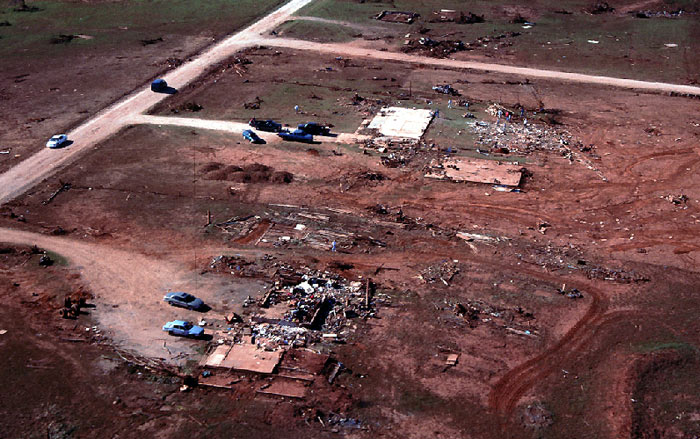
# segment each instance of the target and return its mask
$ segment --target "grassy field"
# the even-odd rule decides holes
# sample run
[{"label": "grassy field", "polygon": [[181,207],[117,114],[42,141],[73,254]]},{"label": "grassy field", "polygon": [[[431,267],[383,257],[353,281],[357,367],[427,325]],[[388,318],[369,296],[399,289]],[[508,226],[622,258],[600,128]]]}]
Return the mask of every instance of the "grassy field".
[{"label": "grassy field", "polygon": [[[208,1],[166,0],[130,0],[119,2],[89,3],[52,1],[29,1],[28,6],[37,9],[33,12],[20,12],[8,7],[0,10],[0,22],[6,22],[10,25],[0,27],[0,57],[57,56],[81,46],[107,47],[128,44],[140,46],[143,40],[150,40],[173,35],[187,35],[205,32],[213,35],[238,28],[269,11],[284,2],[280,0],[214,0]],[[84,35],[91,38],[75,38],[68,43],[51,44],[52,40],[60,35]]]},{"label": "grassy field", "polygon": [[[373,3],[364,3],[335,0],[320,0],[297,12],[301,16],[310,16],[376,27],[381,25],[392,38],[386,38],[392,50],[401,50],[405,34],[422,35],[438,40],[443,38],[472,42],[484,37],[493,37],[509,32],[519,32],[519,36],[510,38],[507,45],[499,45],[495,39],[474,51],[466,52],[458,56],[475,57],[487,57],[491,61],[541,67],[567,71],[687,83],[700,82],[700,56],[696,46],[700,36],[700,18],[695,13],[671,19],[665,18],[641,19],[629,13],[599,14],[594,15],[584,12],[593,2],[579,1],[564,1],[553,5],[540,1],[521,6],[514,6],[506,2],[473,2],[468,5],[454,1],[441,2],[439,7],[415,0]],[[437,9],[453,9],[485,16],[485,23],[469,24],[441,23],[431,22]],[[419,13],[421,17],[411,25],[381,22],[372,18],[383,10],[404,10]],[[668,11],[696,6],[687,2],[670,0],[665,3]],[[307,23],[304,30],[306,35],[312,36],[323,30],[319,23]],[[517,16],[536,24],[526,30],[522,24],[512,22]],[[300,32],[296,37],[305,38]],[[609,2],[614,5],[622,2]]]},{"label": "grassy field", "polygon": [[334,43],[350,41],[358,35],[358,31],[346,26],[338,24],[299,20],[284,22],[277,30],[278,35],[285,38],[289,38],[309,40],[326,43],[330,42]]}]

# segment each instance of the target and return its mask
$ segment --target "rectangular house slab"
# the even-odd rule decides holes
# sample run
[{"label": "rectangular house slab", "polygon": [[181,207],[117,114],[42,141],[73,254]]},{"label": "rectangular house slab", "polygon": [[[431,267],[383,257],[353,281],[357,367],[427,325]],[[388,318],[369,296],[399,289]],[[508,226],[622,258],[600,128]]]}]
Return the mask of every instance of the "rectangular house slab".
[{"label": "rectangular house slab", "polygon": [[448,159],[439,164],[432,164],[430,171],[424,176],[431,178],[460,181],[501,185],[515,187],[519,185],[522,177],[522,165],[510,163],[506,163],[493,160],[467,159]]},{"label": "rectangular house slab", "polygon": [[370,129],[375,129],[384,136],[393,138],[419,140],[423,135],[433,117],[431,110],[423,109],[413,109],[397,107],[388,107],[381,110],[373,119],[367,128]]}]

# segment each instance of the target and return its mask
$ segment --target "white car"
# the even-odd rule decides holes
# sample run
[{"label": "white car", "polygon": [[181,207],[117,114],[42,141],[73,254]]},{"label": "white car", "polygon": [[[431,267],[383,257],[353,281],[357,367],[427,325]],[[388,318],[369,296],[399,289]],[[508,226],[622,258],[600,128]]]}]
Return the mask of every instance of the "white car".
[{"label": "white car", "polygon": [[66,134],[57,134],[59,135],[55,135],[48,140],[46,144],[46,147],[51,148],[58,148],[65,144],[66,143],[68,139]]}]

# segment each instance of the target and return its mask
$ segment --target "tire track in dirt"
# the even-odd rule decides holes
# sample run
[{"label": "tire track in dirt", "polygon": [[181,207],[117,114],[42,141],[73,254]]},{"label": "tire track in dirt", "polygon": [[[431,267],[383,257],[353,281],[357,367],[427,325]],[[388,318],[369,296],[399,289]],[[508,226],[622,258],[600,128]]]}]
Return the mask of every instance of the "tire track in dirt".
[{"label": "tire track in dirt", "polygon": [[630,164],[626,166],[622,173],[623,176],[630,176],[632,169],[642,163],[649,160],[661,157],[679,155],[691,154],[696,152],[694,148],[685,148],[685,149],[669,151],[665,151],[649,154],[638,158]]},{"label": "tire track in dirt", "polygon": [[506,414],[511,413],[523,395],[539,382],[558,368],[562,360],[575,351],[580,339],[593,330],[591,324],[601,317],[607,308],[608,304],[607,298],[598,290],[590,285],[586,285],[586,292],[591,295],[592,299],[590,306],[582,318],[554,345],[535,357],[510,370],[497,382],[488,398],[489,406],[498,411]]}]

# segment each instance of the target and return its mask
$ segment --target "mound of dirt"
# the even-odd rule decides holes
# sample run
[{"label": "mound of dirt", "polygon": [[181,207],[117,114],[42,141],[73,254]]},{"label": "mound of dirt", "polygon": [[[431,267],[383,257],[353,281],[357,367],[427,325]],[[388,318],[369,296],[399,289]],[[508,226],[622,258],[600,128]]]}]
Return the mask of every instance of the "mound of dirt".
[{"label": "mound of dirt", "polygon": [[273,168],[268,166],[256,163],[242,167],[234,165],[224,166],[219,163],[209,163],[200,170],[206,180],[218,180],[235,182],[240,183],[263,183],[286,184],[293,182],[293,174],[282,171],[277,171]]}]

